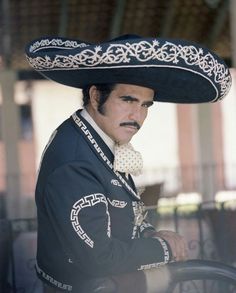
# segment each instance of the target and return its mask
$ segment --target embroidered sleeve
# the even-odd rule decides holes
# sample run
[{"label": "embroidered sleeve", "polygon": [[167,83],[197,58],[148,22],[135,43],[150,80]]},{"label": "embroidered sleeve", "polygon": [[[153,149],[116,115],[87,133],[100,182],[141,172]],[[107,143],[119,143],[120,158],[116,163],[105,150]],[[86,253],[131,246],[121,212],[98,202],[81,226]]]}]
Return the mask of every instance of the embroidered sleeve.
[{"label": "embroidered sleeve", "polygon": [[157,268],[170,262],[171,258],[171,251],[169,247],[169,246],[166,241],[159,237],[153,237],[153,238],[158,240],[161,245],[164,252],[164,256],[162,261],[161,262],[153,263],[145,265],[141,265],[139,269],[140,270],[144,270],[153,268]]},{"label": "embroidered sleeve", "polygon": [[110,216],[108,210],[108,204],[105,196],[101,193],[95,193],[83,197],[74,203],[74,204],[71,210],[70,219],[74,230],[84,243],[86,243],[89,247],[94,248],[94,240],[89,237],[87,231],[86,233],[87,228],[81,224],[80,217],[83,218],[82,212],[86,213],[86,209],[91,209],[97,205],[104,205],[105,207],[105,211],[104,216],[106,217],[107,215],[107,235],[110,239],[111,234],[110,225]]}]

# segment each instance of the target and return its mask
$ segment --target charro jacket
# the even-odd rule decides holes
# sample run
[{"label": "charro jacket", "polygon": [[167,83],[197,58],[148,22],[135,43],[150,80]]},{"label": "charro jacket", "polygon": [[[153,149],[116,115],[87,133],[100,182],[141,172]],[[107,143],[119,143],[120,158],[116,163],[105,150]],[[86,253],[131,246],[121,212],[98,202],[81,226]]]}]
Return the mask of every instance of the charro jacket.
[{"label": "charro jacket", "polygon": [[39,172],[36,188],[36,199],[38,218],[38,237],[36,270],[39,277],[48,284],[63,290],[71,292],[79,292],[85,282],[89,282],[91,279],[132,272],[158,266],[168,261],[168,248],[165,242],[160,239],[142,237],[143,232],[154,228],[143,219],[143,206],[131,177],[127,178],[122,174],[113,170],[113,154],[101,138],[78,111],[56,129],[44,151]]}]

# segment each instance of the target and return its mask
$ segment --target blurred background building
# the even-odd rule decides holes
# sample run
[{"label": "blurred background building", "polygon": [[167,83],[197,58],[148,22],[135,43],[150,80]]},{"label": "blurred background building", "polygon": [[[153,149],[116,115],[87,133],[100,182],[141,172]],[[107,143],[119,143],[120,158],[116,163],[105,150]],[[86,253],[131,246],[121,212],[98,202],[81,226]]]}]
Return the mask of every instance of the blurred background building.
[{"label": "blurred background building", "polygon": [[[79,90],[60,85],[44,79],[29,68],[24,55],[24,47],[30,41],[40,36],[59,35],[94,42],[101,42],[119,35],[128,33],[151,37],[164,37],[188,39],[208,47],[220,55],[231,68],[232,75],[235,81],[231,91],[224,101],[214,104],[190,105],[177,105],[165,103],[157,103],[150,111],[148,119],[140,133],[132,140],[137,150],[142,152],[144,159],[144,174],[135,180],[139,186],[145,186],[162,183],[163,187],[162,197],[177,197],[184,194],[190,199],[190,194],[197,194],[201,201],[214,200],[221,191],[236,191],[236,94],[235,90],[236,74],[235,70],[236,50],[236,1],[222,0],[56,0],[0,0],[0,6],[0,166],[0,185],[1,215],[11,218],[35,217],[34,196],[34,187],[41,154],[52,131],[65,119],[81,106],[81,94]],[[223,193],[224,197],[230,193]]]}]

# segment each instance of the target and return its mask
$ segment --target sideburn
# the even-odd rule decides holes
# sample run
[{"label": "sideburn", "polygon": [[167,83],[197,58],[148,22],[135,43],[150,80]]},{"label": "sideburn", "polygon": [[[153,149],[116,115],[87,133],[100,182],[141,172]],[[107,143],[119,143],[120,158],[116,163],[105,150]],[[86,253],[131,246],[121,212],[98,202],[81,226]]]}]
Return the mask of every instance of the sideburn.
[{"label": "sideburn", "polygon": [[109,97],[110,93],[114,90],[116,85],[114,84],[106,84],[104,85],[96,85],[97,90],[99,93],[99,98],[98,105],[97,109],[100,114],[105,116],[105,106],[104,106],[106,102]]},{"label": "sideburn", "polygon": [[98,108],[97,109],[100,114],[104,116],[105,116],[105,107],[104,103],[101,103],[101,98],[99,101]]}]

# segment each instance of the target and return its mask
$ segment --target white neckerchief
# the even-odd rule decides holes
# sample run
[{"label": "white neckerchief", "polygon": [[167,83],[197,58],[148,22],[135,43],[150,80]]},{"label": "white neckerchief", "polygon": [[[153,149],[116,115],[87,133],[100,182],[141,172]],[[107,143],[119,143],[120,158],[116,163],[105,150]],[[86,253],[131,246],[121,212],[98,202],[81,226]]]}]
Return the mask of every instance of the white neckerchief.
[{"label": "white neckerchief", "polygon": [[136,176],[140,175],[142,173],[143,163],[142,157],[140,152],[136,151],[135,150],[131,144],[132,143],[129,143],[121,145],[116,144],[114,150],[114,160],[113,167],[114,165],[114,170],[124,173],[129,174]]}]

